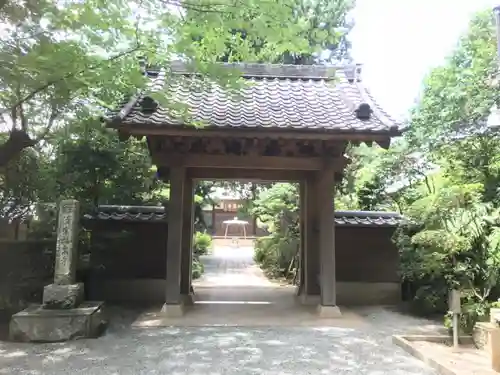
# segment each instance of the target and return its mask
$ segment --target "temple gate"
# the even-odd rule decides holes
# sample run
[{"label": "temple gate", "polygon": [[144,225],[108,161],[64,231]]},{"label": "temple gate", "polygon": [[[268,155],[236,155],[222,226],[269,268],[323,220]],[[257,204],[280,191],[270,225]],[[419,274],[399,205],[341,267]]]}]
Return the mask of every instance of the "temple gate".
[{"label": "temple gate", "polygon": [[[341,181],[344,168],[348,161],[344,155],[348,143],[375,142],[385,148],[389,146],[391,137],[401,135],[397,123],[387,115],[373,99],[361,83],[360,66],[354,65],[340,67],[254,64],[220,64],[222,69],[237,70],[246,84],[235,91],[205,79],[188,65],[181,63],[171,63],[168,74],[162,69],[151,69],[145,73],[151,80],[150,89],[124,103],[120,110],[111,114],[105,119],[107,126],[117,129],[121,137],[147,137],[153,163],[157,165],[160,178],[170,181],[170,192],[168,238],[165,249],[167,261],[165,302],[163,310],[173,316],[181,315],[191,299],[191,252],[193,228],[193,185],[196,180],[230,179],[260,181],[288,181],[300,183],[301,219],[301,257],[299,296],[304,303],[318,303],[320,317],[338,317],[340,312],[337,306],[334,209],[333,194],[336,182]],[[183,104],[187,111],[162,107],[151,97],[154,91],[161,91],[175,102]]]}]

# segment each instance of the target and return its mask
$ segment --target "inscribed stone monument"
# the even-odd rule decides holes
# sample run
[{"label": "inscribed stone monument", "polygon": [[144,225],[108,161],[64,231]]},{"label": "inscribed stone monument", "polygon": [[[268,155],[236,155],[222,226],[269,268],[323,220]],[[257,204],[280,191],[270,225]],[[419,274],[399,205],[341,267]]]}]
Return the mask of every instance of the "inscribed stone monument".
[{"label": "inscribed stone monument", "polygon": [[77,250],[78,245],[79,217],[79,202],[75,200],[65,200],[61,202],[59,211],[57,235],[55,272],[54,279],[54,284],[66,285],[74,283],[75,279],[76,265],[78,253]]},{"label": "inscribed stone monument", "polygon": [[84,294],[84,284],[76,282],[76,268],[78,260],[79,203],[75,200],[63,200],[60,204],[59,212],[55,261],[54,283],[46,286],[43,293],[43,304],[38,306],[32,306],[12,316],[9,329],[10,338],[15,341],[34,342],[56,342],[82,338],[97,337],[107,324],[106,320],[103,316],[103,302],[83,302]]},{"label": "inscribed stone monument", "polygon": [[76,307],[83,301],[84,291],[84,286],[80,283],[76,283],[76,267],[78,260],[78,242],[79,220],[79,202],[75,200],[64,200],[60,203],[58,219],[57,236],[55,260],[54,283],[49,285],[44,288],[43,299],[43,304],[45,308],[54,309],[68,309]]}]

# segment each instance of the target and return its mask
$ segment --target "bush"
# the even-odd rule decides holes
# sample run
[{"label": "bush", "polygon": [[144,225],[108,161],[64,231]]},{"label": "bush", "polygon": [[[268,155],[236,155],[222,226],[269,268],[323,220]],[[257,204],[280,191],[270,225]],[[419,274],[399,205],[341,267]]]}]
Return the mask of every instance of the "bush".
[{"label": "bush", "polygon": [[288,184],[278,183],[261,193],[258,198],[254,201],[253,208],[251,213],[259,218],[259,220],[267,226],[270,235],[257,240],[255,246],[255,260],[268,276],[292,278],[294,267],[298,248],[299,236],[298,193],[298,186],[295,184]]},{"label": "bush", "polygon": [[288,274],[289,267],[297,254],[298,243],[295,239],[275,233],[275,234],[257,239],[255,246],[255,251],[254,258],[256,262],[264,271],[268,276],[275,277],[284,277],[288,278],[293,276],[293,274]]},{"label": "bush", "polygon": [[212,240],[211,236],[207,233],[203,232],[196,232],[194,238],[193,244],[194,254],[198,256],[207,254],[209,249],[212,245]]},{"label": "bush", "polygon": [[198,258],[193,258],[192,267],[192,279],[197,279],[201,277],[204,272],[204,267],[202,263],[200,262]]}]

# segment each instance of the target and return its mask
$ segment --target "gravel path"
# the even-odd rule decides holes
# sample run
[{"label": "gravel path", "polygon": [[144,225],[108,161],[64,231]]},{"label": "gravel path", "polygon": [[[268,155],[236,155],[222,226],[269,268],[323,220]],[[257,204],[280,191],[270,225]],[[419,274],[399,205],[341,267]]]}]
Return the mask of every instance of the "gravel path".
[{"label": "gravel path", "polygon": [[31,345],[27,344],[0,344],[0,374],[39,375],[87,374],[91,375],[164,374],[174,375],[181,374],[202,375],[223,374],[281,374],[304,375],[308,374],[405,375],[430,375],[435,373],[391,344],[387,344],[380,334],[368,331],[338,328],[302,328],[252,329],[217,327],[205,328],[172,328],[141,330],[120,330],[99,339],[60,344]]},{"label": "gravel path", "polygon": [[[134,329],[129,326],[141,312],[112,308],[111,325],[106,335],[98,339],[77,341],[59,344],[38,344],[0,343],[0,374],[17,375],[133,375],[145,374],[152,375],[166,374],[213,375],[233,374],[250,375],[313,375],[317,374],[390,375],[436,375],[433,371],[391,343],[392,333],[435,330],[435,326],[427,321],[413,318],[378,308],[359,309],[358,313],[368,324],[358,328],[271,327],[267,328],[235,327],[191,327]],[[251,249],[241,249],[237,252],[226,249],[220,249],[205,260],[207,274],[199,282],[203,284],[234,285],[261,285],[269,282],[254,270],[249,270],[253,265]]]}]

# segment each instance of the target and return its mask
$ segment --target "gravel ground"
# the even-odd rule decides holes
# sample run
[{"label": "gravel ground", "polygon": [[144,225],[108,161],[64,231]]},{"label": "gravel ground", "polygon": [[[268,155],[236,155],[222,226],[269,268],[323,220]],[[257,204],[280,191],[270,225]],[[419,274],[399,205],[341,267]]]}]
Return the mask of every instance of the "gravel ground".
[{"label": "gravel ground", "polygon": [[429,323],[379,309],[365,309],[362,313],[372,324],[364,329],[328,328],[294,328],[284,327],[267,329],[218,327],[145,329],[141,330],[128,328],[137,315],[133,311],[115,310],[113,324],[105,336],[95,340],[84,340],[60,344],[32,344],[0,343],[0,374],[40,375],[86,374],[90,375],[165,374],[174,375],[181,374],[202,375],[229,374],[285,374],[304,375],[308,374],[429,375],[436,373],[391,343],[390,336],[394,332],[406,330],[414,324]]},{"label": "gravel ground", "polygon": [[[105,336],[94,340],[83,340],[58,344],[25,344],[0,342],[0,374],[17,375],[125,375],[129,374],[208,375],[236,374],[247,375],[283,375],[336,374],[371,375],[436,375],[433,371],[391,343],[391,334],[406,332],[435,332],[436,325],[428,321],[414,318],[379,308],[368,308],[355,311],[368,323],[359,328],[271,327],[267,328],[199,327],[132,329],[130,325],[141,312],[116,308],[111,308],[111,324]],[[240,282],[251,285],[270,283],[262,277],[258,281],[254,273],[244,270],[253,264],[251,248],[237,251],[222,248],[204,260],[207,270],[204,280],[222,285]],[[246,274],[245,280],[236,279],[235,269],[239,270],[236,274]]]}]

